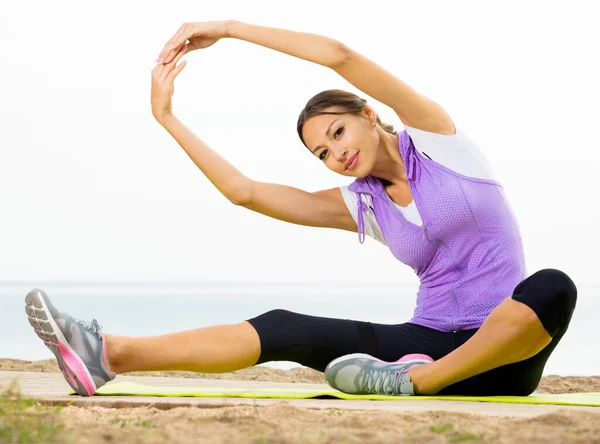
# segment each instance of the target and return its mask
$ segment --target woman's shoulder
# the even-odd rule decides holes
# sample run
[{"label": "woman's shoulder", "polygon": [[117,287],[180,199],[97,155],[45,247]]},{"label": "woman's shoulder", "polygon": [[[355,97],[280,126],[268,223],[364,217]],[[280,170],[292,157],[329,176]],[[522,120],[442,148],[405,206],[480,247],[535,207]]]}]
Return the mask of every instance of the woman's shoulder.
[{"label": "woman's shoulder", "polygon": [[428,158],[458,173],[469,177],[492,180],[497,180],[492,167],[483,151],[459,126],[455,126],[456,130],[455,134],[450,135],[434,133],[418,129],[405,126],[405,132],[410,138],[416,150]]}]

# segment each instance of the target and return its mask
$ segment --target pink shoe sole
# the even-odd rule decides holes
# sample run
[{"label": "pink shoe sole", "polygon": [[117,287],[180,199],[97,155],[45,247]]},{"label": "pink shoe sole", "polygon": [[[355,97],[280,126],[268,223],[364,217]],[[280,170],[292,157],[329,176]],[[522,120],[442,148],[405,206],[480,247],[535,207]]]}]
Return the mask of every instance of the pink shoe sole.
[{"label": "pink shoe sole", "polygon": [[402,357],[398,360],[395,362],[401,363],[416,360],[425,360],[430,362],[434,362],[434,359],[427,355],[423,354],[409,354]]}]

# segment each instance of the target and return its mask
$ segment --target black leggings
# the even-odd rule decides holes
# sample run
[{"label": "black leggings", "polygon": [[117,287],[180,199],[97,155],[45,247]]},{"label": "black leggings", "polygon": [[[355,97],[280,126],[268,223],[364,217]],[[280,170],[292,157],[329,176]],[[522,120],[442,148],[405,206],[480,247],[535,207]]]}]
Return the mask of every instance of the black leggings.
[{"label": "black leggings", "polygon": [[[257,364],[272,361],[293,361],[322,372],[329,362],[338,357],[352,353],[366,353],[385,361],[395,361],[406,354],[417,353],[425,354],[437,360],[453,351],[474,335],[477,329],[455,332],[445,332],[409,323],[394,325],[377,324],[366,322],[310,316],[283,310],[273,310],[247,321],[257,330],[261,343],[261,355]],[[527,305],[535,312],[545,329],[553,339],[545,348],[532,357],[522,361],[496,368],[446,387],[438,394],[445,395],[528,395],[536,389],[541,378],[545,363],[567,329],[576,304],[577,292],[574,282],[564,273],[554,269],[546,269],[537,272],[518,284],[513,293],[512,298]]]}]

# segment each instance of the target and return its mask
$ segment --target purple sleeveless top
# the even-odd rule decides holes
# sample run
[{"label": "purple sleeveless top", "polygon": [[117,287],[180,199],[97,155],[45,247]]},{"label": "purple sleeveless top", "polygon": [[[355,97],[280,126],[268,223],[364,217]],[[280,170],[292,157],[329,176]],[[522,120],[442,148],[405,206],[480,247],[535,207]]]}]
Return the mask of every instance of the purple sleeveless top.
[{"label": "purple sleeveless top", "polygon": [[398,133],[400,154],[404,161],[411,192],[422,219],[423,226],[416,225],[406,220],[387,194],[380,180],[372,176],[356,179],[349,187],[359,198],[357,221],[360,241],[364,242],[364,225],[363,212],[368,209],[360,194],[371,194],[376,221],[392,254],[400,261],[412,267],[420,280],[416,309],[410,322],[443,331],[458,331],[479,328],[487,316],[502,300],[511,295],[516,285],[526,277],[523,247],[517,222],[506,199],[501,185],[491,180],[470,178],[455,172],[424,156],[416,150],[407,132]]}]

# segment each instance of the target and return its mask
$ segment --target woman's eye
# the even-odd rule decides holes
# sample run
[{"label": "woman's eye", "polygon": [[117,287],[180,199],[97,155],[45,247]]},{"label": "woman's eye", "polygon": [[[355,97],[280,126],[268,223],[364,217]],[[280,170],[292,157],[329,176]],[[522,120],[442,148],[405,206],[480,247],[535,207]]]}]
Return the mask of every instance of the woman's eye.
[{"label": "woman's eye", "polygon": [[320,160],[324,160],[326,156],[328,150],[326,149],[324,149],[324,151],[323,149],[319,155],[319,158]]},{"label": "woman's eye", "polygon": [[334,134],[336,136],[341,136],[342,132],[343,134],[344,128],[345,127],[340,127]]}]

